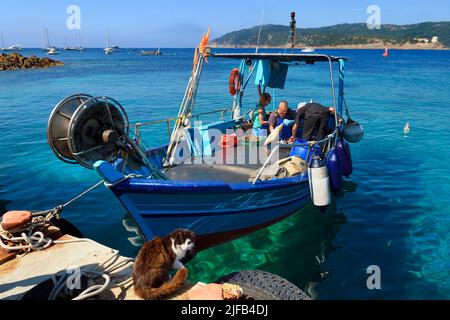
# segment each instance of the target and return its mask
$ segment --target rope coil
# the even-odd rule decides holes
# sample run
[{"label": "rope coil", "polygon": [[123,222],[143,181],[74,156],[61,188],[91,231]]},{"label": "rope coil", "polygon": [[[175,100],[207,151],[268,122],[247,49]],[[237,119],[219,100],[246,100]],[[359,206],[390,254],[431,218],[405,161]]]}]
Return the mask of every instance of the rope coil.
[{"label": "rope coil", "polygon": [[[127,258],[120,262],[117,262],[119,255],[119,251],[115,250],[112,250],[112,254],[102,263],[97,268],[89,267],[80,268],[79,278],[84,275],[90,280],[94,281],[100,278],[103,278],[104,282],[103,284],[96,284],[92,285],[77,295],[73,292],[78,288],[71,288],[68,281],[70,276],[67,271],[62,271],[52,276],[52,280],[54,287],[47,300],[55,300],[63,291],[65,296],[73,297],[70,300],[84,300],[96,296],[109,289],[115,288],[126,287],[132,284],[132,278],[128,276],[125,280],[118,282],[113,281],[114,275],[111,273],[134,262],[135,259]],[[91,239],[82,239],[88,242],[93,242]]]}]

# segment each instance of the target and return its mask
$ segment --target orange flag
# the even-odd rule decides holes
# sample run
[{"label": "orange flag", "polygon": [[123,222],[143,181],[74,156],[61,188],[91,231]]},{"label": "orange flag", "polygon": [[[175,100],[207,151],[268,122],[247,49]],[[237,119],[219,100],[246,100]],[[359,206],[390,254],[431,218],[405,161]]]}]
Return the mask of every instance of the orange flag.
[{"label": "orange flag", "polygon": [[206,61],[207,62],[206,58],[206,54],[205,49],[208,45],[210,36],[210,29],[207,30],[209,31],[205,34],[203,34],[202,39],[200,43],[199,50],[201,54],[202,54]]}]

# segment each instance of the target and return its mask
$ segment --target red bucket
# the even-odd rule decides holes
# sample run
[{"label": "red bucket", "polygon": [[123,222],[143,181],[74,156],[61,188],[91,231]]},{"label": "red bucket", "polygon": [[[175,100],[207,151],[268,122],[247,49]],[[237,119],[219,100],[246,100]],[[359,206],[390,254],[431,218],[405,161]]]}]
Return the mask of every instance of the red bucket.
[{"label": "red bucket", "polygon": [[222,134],[221,139],[219,144],[221,148],[233,148],[237,146],[238,142],[238,140],[236,134]]}]

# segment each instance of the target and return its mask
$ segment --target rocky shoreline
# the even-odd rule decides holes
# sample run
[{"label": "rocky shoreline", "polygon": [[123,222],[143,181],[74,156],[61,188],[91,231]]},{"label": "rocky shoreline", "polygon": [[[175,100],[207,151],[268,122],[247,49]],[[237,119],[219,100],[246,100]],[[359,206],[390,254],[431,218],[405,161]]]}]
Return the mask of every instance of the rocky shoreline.
[{"label": "rocky shoreline", "polygon": [[30,57],[25,57],[18,53],[4,54],[0,54],[0,70],[7,70],[28,69],[47,68],[57,66],[63,66],[65,63],[58,61],[45,57],[46,58],[39,58],[34,55]]}]

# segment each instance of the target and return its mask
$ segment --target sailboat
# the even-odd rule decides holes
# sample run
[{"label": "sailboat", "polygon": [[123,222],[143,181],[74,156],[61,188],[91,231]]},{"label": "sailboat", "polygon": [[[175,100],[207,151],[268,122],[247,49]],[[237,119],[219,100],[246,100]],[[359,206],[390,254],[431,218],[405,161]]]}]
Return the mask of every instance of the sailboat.
[{"label": "sailboat", "polygon": [[1,40],[1,44],[0,51],[1,51],[5,50],[4,43],[3,34],[0,35]]},{"label": "sailboat", "polygon": [[109,31],[108,29],[106,36],[106,48],[104,48],[104,51],[106,55],[109,55],[114,53],[117,48],[118,50],[118,46],[110,46]]},{"label": "sailboat", "polygon": [[50,55],[54,55],[59,54],[58,50],[57,50],[56,46],[50,45],[49,38],[48,29],[44,26],[45,44],[45,48],[44,46],[43,51],[47,51],[47,54]]},{"label": "sailboat", "polygon": [[[77,46],[67,46],[67,44],[66,45],[64,49],[66,51],[85,51],[86,49],[82,46],[81,45],[81,36],[79,32],[78,38],[79,36],[79,41],[78,39],[79,45]],[[66,42],[67,42],[67,38],[66,37]]]},{"label": "sailboat", "polygon": [[385,52],[383,53],[383,57],[388,57],[389,56],[388,49],[389,48],[385,48]]}]

